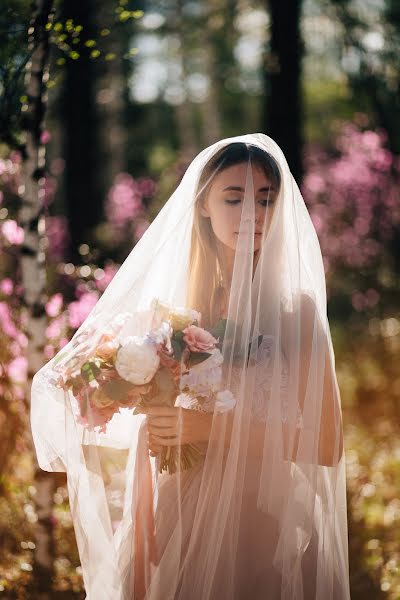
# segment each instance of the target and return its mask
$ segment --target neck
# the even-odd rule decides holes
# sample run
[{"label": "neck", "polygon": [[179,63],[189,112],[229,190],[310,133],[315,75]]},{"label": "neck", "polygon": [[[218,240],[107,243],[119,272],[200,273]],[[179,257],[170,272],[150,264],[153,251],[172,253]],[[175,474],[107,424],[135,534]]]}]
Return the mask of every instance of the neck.
[{"label": "neck", "polygon": [[[233,271],[235,258],[235,252],[236,251],[221,243],[219,243],[217,249],[223,277],[223,286],[227,289],[229,289],[231,285]],[[254,252],[253,263],[253,270],[252,279],[254,276],[260,253],[258,249]]]}]

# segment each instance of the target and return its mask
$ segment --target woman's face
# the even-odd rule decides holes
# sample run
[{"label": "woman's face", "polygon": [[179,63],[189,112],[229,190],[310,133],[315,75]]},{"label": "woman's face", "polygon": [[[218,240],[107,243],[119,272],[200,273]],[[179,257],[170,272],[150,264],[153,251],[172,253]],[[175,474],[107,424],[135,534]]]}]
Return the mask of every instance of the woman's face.
[{"label": "woman's face", "polygon": [[[218,240],[235,251],[239,233],[248,165],[246,162],[222,170],[215,176],[210,187],[207,197],[201,210],[202,215],[210,218],[212,229]],[[256,165],[251,167],[252,173],[255,205],[254,210],[254,253],[259,250],[270,225],[274,210],[278,190],[276,190],[264,171]]]}]

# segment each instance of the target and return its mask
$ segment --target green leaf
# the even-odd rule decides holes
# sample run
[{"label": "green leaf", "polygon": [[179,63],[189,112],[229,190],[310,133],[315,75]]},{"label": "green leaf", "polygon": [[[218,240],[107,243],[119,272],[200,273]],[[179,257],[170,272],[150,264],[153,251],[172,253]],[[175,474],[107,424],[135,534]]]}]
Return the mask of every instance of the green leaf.
[{"label": "green leaf", "polygon": [[228,321],[227,319],[222,319],[218,321],[216,325],[210,332],[215,338],[220,340],[219,341],[220,343],[223,341],[225,334]]},{"label": "green leaf", "polygon": [[178,342],[182,342],[183,343],[184,334],[182,330],[179,330],[173,333],[172,339],[176,339]]},{"label": "green leaf", "polygon": [[188,362],[188,367],[190,368],[205,361],[206,360],[211,356],[211,353],[199,352],[197,353],[191,353]]},{"label": "green leaf", "polygon": [[174,354],[174,358],[178,361],[180,361],[184,347],[184,346],[179,340],[172,338],[171,340],[171,344]]},{"label": "green leaf", "polygon": [[100,369],[96,363],[92,361],[91,361],[84,363],[81,368],[81,374],[85,381],[89,382],[95,380],[96,378],[100,373]]}]

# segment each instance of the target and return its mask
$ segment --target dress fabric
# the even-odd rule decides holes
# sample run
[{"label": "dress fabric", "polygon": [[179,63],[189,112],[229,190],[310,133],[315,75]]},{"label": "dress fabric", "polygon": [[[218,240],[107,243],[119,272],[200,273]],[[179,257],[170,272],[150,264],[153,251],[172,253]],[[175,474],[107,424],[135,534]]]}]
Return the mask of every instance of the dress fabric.
[{"label": "dress fabric", "polygon": [[[224,561],[219,564],[215,575],[212,598],[216,600],[274,600],[280,598],[281,578],[279,573],[272,564],[275,549],[278,543],[279,533],[277,521],[271,516],[257,509],[257,494],[261,461],[255,459],[246,470],[244,487],[245,491],[241,509],[238,549],[235,568],[234,597],[225,595]],[[159,600],[168,598],[168,557],[174,550],[174,530],[179,518],[176,500],[176,475],[164,473],[158,476],[158,494],[155,518],[157,549],[164,560],[157,565],[157,586],[150,587],[146,600]],[[186,557],[185,569],[196,569],[196,557],[188,561],[186,555],[195,510],[201,482],[204,460],[180,474],[181,494],[181,530],[183,554],[181,558]],[[270,359],[274,341],[273,336],[263,336],[260,347],[261,360],[257,367],[255,391],[252,404],[252,417],[261,420],[268,420],[268,396],[271,386],[272,373]],[[282,364],[281,391],[281,417],[283,422],[287,419],[288,407],[287,383],[288,379],[288,366],[284,354],[281,353]],[[302,427],[301,411],[298,406],[297,426]],[[199,406],[192,405],[191,408],[201,410]],[[190,600],[203,600],[193,596]],[[185,599],[179,595],[174,598]],[[314,597],[308,594],[307,599]]]}]

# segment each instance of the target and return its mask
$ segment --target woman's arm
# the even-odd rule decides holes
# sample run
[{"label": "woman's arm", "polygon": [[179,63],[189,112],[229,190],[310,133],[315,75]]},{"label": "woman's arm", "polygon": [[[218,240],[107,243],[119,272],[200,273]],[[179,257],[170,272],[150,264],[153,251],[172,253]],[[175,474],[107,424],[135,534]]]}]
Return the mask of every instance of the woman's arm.
[{"label": "woman's arm", "polygon": [[[299,354],[300,359],[299,372],[299,386],[298,403],[303,413],[309,379],[312,375],[310,369],[313,340],[323,345],[325,359],[321,367],[324,373],[322,400],[320,404],[320,415],[315,415],[314,424],[304,429],[296,428],[293,434],[293,426],[282,422],[282,432],[285,460],[329,466],[336,466],[343,455],[343,439],[342,422],[340,406],[340,395],[333,369],[333,363],[330,356],[328,341],[320,323],[314,303],[309,296],[303,295],[301,299]],[[250,425],[248,452],[253,456],[262,456],[265,438],[269,434],[265,424],[254,419]],[[299,315],[295,313],[285,317],[282,322],[282,336],[288,340],[295,330],[296,324],[292,319],[296,319]],[[233,425],[233,412],[227,416],[225,436],[225,446],[229,448]],[[314,445],[304,436],[318,436],[318,443],[314,439]]]},{"label": "woman's arm", "polygon": [[343,441],[342,422],[340,404],[340,395],[334,371],[334,362],[331,358],[327,335],[322,326],[313,300],[308,295],[302,295],[300,305],[300,353],[299,386],[299,405],[303,413],[306,400],[307,388],[312,380],[316,386],[315,378],[319,375],[312,372],[311,358],[313,352],[325,357],[320,367],[323,372],[323,387],[320,405],[316,406],[316,411],[320,410],[320,414],[315,415],[312,424],[305,423],[306,428],[302,433],[296,432],[292,451],[292,455],[299,461],[303,458],[310,463],[310,457],[302,456],[302,445],[299,435],[318,435],[318,464],[334,467],[340,461],[343,451]]}]

